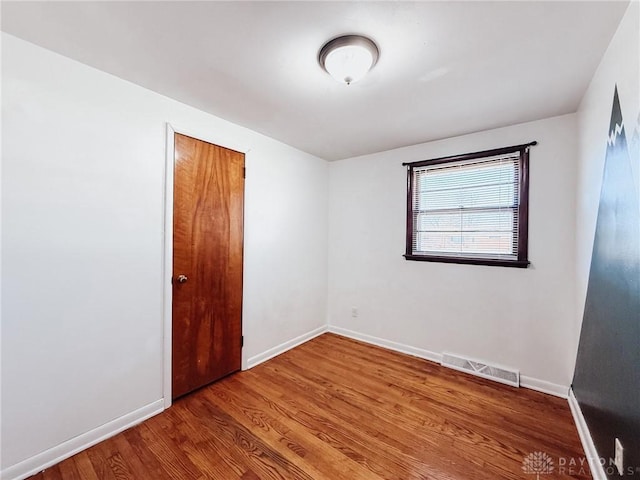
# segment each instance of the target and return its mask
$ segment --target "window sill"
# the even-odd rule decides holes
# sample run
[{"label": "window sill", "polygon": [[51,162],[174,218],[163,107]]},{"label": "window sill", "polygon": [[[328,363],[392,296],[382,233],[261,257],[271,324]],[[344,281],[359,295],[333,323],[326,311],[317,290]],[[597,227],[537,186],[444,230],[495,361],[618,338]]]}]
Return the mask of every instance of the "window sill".
[{"label": "window sill", "polygon": [[404,256],[405,260],[447,263],[468,264],[475,265],[496,266],[522,268],[527,268],[530,263],[528,260],[503,260],[493,259],[471,258],[461,258],[441,256],[411,255],[405,254]]}]

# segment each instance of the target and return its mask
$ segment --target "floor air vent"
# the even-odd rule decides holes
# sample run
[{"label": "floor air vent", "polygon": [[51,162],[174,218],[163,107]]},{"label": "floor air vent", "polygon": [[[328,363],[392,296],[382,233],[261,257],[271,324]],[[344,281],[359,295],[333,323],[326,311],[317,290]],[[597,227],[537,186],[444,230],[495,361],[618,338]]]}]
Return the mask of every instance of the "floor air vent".
[{"label": "floor air vent", "polygon": [[468,373],[488,379],[507,384],[512,386],[519,387],[519,371],[486,364],[478,361],[465,358],[448,353],[444,353],[442,357],[442,365],[454,369]]}]

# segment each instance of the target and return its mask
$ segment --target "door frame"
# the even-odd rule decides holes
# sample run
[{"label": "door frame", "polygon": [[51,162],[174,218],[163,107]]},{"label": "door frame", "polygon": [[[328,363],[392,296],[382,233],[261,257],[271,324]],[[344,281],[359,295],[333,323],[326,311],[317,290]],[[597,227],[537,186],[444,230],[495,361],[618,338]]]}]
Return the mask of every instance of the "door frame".
[{"label": "door frame", "polygon": [[[163,239],[162,289],[163,305],[163,393],[164,409],[170,408],[172,401],[172,295],[173,291],[171,281],[173,266],[173,205],[175,150],[175,134],[182,134],[212,144],[245,154],[245,166],[251,148],[244,144],[216,136],[209,128],[183,128],[167,122],[166,127],[166,154],[164,170],[164,179],[165,183],[163,192],[164,210]],[[243,370],[246,364],[245,352],[243,349],[241,361]],[[244,198],[246,202],[246,183]],[[244,309],[244,295],[243,297],[243,311]]]}]

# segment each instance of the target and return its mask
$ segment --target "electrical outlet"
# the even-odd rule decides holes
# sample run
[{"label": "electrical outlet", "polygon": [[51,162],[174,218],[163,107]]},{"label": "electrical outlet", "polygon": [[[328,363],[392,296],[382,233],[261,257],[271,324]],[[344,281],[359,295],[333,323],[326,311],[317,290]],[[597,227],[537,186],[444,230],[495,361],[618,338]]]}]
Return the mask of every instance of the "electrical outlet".
[{"label": "electrical outlet", "polygon": [[619,473],[619,475],[623,475],[624,469],[624,465],[623,456],[624,450],[620,441],[618,438],[615,438],[615,455],[614,462],[617,469]]},{"label": "electrical outlet", "polygon": [[358,309],[357,307],[352,307],[351,310],[351,315],[353,318],[357,318],[359,314]]}]

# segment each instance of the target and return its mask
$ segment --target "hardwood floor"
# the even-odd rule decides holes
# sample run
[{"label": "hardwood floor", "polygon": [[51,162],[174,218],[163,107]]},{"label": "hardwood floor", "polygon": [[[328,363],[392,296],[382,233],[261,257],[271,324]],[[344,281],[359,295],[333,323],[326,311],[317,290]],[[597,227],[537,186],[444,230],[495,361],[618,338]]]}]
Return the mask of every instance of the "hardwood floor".
[{"label": "hardwood floor", "polygon": [[[261,479],[342,480],[416,479],[455,480],[536,479],[536,471],[542,479],[570,478],[591,479],[587,465],[581,466],[584,454],[566,401],[526,389],[516,389],[443,368],[433,363],[330,334],[325,334],[248,371],[238,373],[176,401],[170,409],[31,478],[35,479],[112,480],[129,479],[186,479],[257,480]],[[550,472],[537,463],[524,472],[523,460],[534,452],[551,457],[554,470]]]}]

